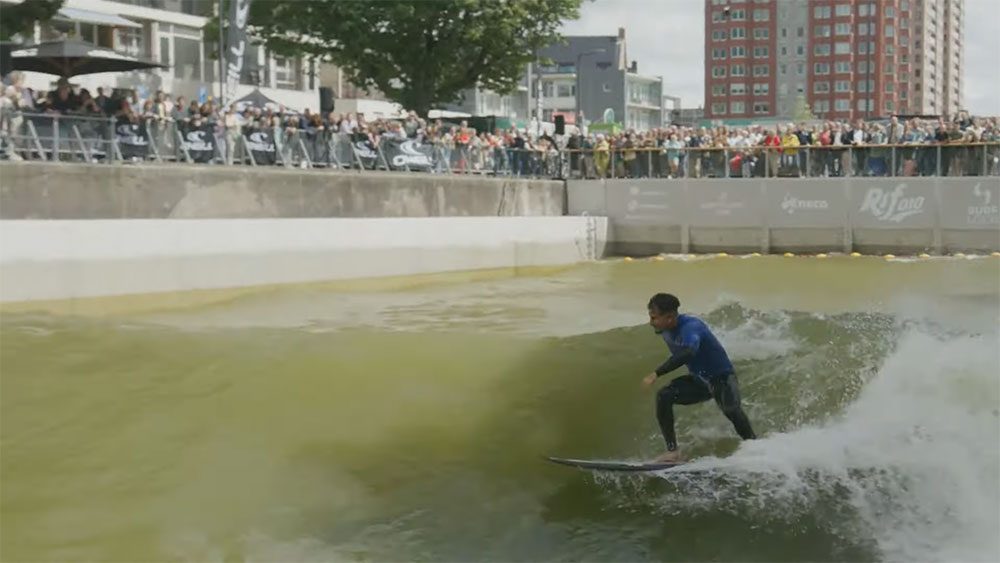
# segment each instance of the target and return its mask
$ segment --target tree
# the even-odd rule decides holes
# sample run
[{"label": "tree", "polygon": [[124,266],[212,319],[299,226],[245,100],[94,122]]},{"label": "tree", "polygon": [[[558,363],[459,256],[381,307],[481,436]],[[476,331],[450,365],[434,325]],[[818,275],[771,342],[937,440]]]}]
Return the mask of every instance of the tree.
[{"label": "tree", "polygon": [[578,18],[581,0],[315,0],[288,2],[281,0],[252,0],[248,30],[276,54],[312,56],[332,62],[342,69],[350,81],[360,87],[376,87],[390,99],[423,116],[436,104],[456,101],[463,89],[478,86],[506,94],[515,88],[523,75],[526,64],[533,61],[538,50],[557,41],[560,37],[557,31],[564,20]]},{"label": "tree", "polygon": [[795,122],[809,121],[813,121],[818,118],[812,113],[811,109],[803,95],[799,95],[796,99],[795,106],[793,112],[793,118]]},{"label": "tree", "polygon": [[36,21],[46,21],[52,18],[63,5],[64,0],[25,0],[19,4],[3,4],[0,8],[0,40],[9,40],[17,34],[26,34],[32,30]]}]

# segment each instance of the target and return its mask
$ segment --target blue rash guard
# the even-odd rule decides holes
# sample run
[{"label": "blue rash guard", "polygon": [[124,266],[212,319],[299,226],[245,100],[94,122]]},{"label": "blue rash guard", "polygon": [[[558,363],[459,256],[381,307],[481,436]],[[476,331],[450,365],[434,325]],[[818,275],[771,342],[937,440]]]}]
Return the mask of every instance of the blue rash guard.
[{"label": "blue rash guard", "polygon": [[678,315],[677,326],[672,330],[662,332],[661,336],[670,349],[672,357],[655,371],[657,376],[661,376],[686,363],[691,374],[707,383],[712,379],[733,373],[734,369],[725,350],[705,323],[697,317],[682,314]]}]

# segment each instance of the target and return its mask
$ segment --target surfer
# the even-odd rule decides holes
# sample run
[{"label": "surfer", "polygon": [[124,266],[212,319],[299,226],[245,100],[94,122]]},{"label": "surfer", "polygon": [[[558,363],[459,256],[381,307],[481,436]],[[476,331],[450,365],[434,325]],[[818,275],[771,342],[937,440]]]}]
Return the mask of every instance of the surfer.
[{"label": "surfer", "polygon": [[725,349],[702,320],[691,315],[678,314],[680,303],[676,296],[659,292],[649,300],[647,308],[651,325],[656,333],[660,335],[671,351],[671,357],[642,380],[645,385],[650,386],[661,376],[667,374],[683,365],[687,365],[689,373],[675,378],[657,393],[656,414],[668,450],[656,461],[681,461],[681,454],[678,450],[674,426],[673,405],[690,405],[713,399],[725,416],[731,421],[740,437],[745,440],[756,438],[749,421],[741,406],[737,377]]}]

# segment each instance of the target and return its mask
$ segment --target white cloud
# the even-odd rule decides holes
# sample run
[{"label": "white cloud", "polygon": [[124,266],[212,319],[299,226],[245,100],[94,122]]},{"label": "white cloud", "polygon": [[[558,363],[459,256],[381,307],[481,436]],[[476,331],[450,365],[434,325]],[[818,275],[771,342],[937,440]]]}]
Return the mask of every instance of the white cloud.
[{"label": "white cloud", "polygon": [[[704,0],[585,0],[578,20],[566,22],[561,30],[564,35],[616,35],[619,27],[625,27],[629,61],[637,60],[640,73],[663,76],[666,94],[681,97],[683,107],[700,107],[704,99]],[[1000,35],[997,31],[1000,27],[1000,3],[996,0],[965,0],[965,29],[964,96],[966,108],[978,115],[1000,115]]]}]

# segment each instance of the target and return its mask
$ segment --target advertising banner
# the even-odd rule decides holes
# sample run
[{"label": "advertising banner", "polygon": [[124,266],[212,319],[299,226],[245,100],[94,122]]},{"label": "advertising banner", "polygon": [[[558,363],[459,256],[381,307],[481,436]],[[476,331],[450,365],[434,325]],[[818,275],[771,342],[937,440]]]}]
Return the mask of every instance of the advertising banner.
[{"label": "advertising banner", "polygon": [[848,206],[846,187],[843,183],[826,180],[815,181],[803,179],[771,181],[765,184],[765,217],[769,226],[776,228],[843,227],[847,224]]},{"label": "advertising banner", "polygon": [[607,186],[607,203],[609,215],[631,224],[679,225],[684,223],[686,215],[686,207],[685,184],[668,180],[625,180],[609,182]]},{"label": "advertising banner", "polygon": [[763,225],[762,194],[760,184],[756,182],[729,179],[725,180],[705,180],[689,183],[688,200],[689,224],[698,227],[751,227]]},{"label": "advertising banner", "polygon": [[932,228],[936,222],[935,213],[937,205],[935,194],[935,179],[905,179],[870,180],[853,182],[850,187],[850,216],[851,226],[855,228],[895,229]]},{"label": "advertising banner", "polygon": [[938,183],[941,205],[941,227],[948,229],[977,229],[996,230],[1000,229],[1000,183],[992,179],[959,179],[941,178]]}]

